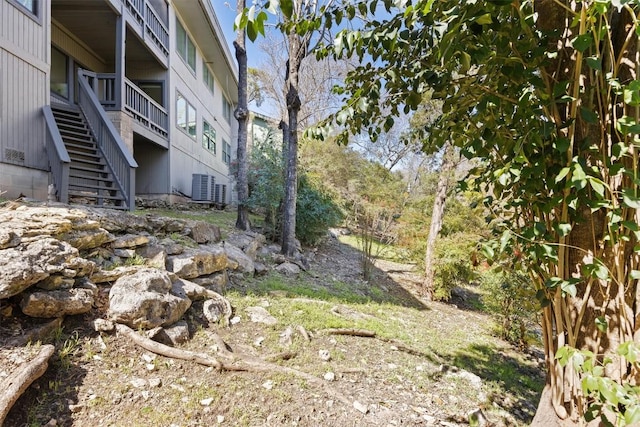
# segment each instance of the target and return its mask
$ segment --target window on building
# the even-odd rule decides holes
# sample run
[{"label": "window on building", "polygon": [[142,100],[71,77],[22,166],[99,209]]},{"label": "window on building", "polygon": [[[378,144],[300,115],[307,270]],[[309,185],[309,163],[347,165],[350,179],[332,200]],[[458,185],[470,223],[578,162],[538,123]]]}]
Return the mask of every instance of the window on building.
[{"label": "window on building", "polygon": [[56,48],[52,47],[51,52],[50,86],[51,92],[52,92],[66,99],[69,99],[69,70],[68,63],[69,57]]},{"label": "window on building", "polygon": [[22,9],[25,10],[35,17],[39,17],[39,6],[40,0],[9,0],[17,5]]},{"label": "window on building", "polygon": [[216,153],[216,131],[207,121],[203,121],[203,140],[202,138],[203,147],[215,155]]},{"label": "window on building", "polygon": [[177,52],[187,64],[195,73],[196,69],[196,51],[195,46],[182,24],[176,19],[176,25],[177,29],[176,34],[176,38]]},{"label": "window on building", "polygon": [[177,97],[176,110],[177,126],[185,132],[195,139],[196,137],[196,109],[178,92]]},{"label": "window on building", "polygon": [[228,123],[232,122],[231,121],[231,105],[227,99],[227,98],[223,96],[223,116]]},{"label": "window on building", "polygon": [[214,93],[214,89],[215,85],[214,77],[209,67],[203,59],[203,80],[205,84],[209,89],[212,94]]},{"label": "window on building", "polygon": [[222,144],[222,161],[228,165],[231,163],[231,147],[229,143],[227,143],[227,141],[223,139]]}]

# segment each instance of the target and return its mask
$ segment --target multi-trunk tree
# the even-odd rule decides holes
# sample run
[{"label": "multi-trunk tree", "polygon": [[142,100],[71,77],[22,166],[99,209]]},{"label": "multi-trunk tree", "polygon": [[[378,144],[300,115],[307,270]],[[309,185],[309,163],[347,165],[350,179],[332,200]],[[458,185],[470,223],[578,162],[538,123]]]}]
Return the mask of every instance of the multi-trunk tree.
[{"label": "multi-trunk tree", "polygon": [[[468,158],[478,159],[478,167],[472,170],[466,184],[485,192],[487,205],[499,220],[496,243],[484,246],[487,257],[504,256],[528,273],[542,305],[543,338],[549,375],[534,424],[543,425],[578,423],[603,416],[618,424],[639,422],[638,392],[631,386],[637,383],[638,338],[640,329],[640,256],[640,183],[638,149],[640,141],[640,94],[637,1],[613,0],[570,1],[560,0],[509,1],[366,0],[346,4],[344,14],[368,13],[374,16],[384,9],[384,19],[371,19],[363,29],[341,32],[326,53],[355,56],[364,61],[344,83],[345,105],[335,121],[355,133],[365,130],[376,136],[393,124],[393,115],[416,109],[424,93],[433,89],[433,97],[444,100],[444,115],[429,131],[430,138],[441,145],[451,141]],[[312,132],[321,137],[323,128]]]}]

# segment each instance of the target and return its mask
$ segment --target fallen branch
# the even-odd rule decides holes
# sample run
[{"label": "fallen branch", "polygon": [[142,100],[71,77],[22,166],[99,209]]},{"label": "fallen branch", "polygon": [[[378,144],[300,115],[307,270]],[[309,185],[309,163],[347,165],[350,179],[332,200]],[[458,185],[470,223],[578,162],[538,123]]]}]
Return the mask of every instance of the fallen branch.
[{"label": "fallen branch", "polygon": [[346,328],[342,329],[326,329],[319,331],[329,335],[343,335],[370,338],[374,338],[394,346],[396,350],[404,352],[413,355],[430,359],[434,359],[435,354],[431,354],[412,348],[397,340],[382,337],[378,337],[375,331],[359,329],[353,329]]},{"label": "fallen branch", "polygon": [[151,352],[167,357],[181,360],[190,361],[206,366],[213,367],[219,370],[238,371],[242,371],[247,370],[240,368],[224,364],[218,360],[204,353],[197,353],[168,346],[142,336],[126,325],[118,324],[116,326],[117,331],[131,340],[139,346]]},{"label": "fallen branch", "polygon": [[329,335],[344,335],[361,337],[374,338],[376,337],[376,333],[374,331],[359,329],[338,328],[340,329],[329,328],[331,329],[325,329],[321,331]]},{"label": "fallen branch", "polygon": [[45,373],[48,367],[48,361],[55,351],[55,348],[52,344],[42,345],[36,357],[8,376],[4,381],[0,382],[0,425],[2,425],[11,408],[18,399],[33,382]]},{"label": "fallen branch", "polygon": [[224,341],[216,334],[210,333],[216,342],[216,346],[223,357],[235,360],[238,364],[225,363],[204,353],[197,353],[168,346],[158,343],[140,335],[126,325],[116,324],[117,331],[129,338],[136,344],[148,351],[167,357],[194,362],[200,364],[213,367],[220,370],[235,371],[270,372],[284,373],[301,378],[322,389],[331,397],[338,400],[350,408],[353,404],[347,397],[333,389],[329,384],[319,378],[300,370],[274,364],[261,359],[246,355],[232,353]]},{"label": "fallen branch", "polygon": [[298,325],[296,328],[297,330],[304,339],[308,342],[312,341],[311,340],[311,338],[309,334],[306,330],[302,325]]}]

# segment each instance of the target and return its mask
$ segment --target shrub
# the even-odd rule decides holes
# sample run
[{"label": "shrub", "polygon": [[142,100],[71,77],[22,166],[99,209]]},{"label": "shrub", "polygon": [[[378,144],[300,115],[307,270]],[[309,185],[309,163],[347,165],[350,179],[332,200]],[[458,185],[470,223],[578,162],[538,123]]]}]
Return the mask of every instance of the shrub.
[{"label": "shrub", "polygon": [[523,347],[527,347],[532,337],[531,327],[536,321],[538,307],[534,288],[530,285],[528,277],[524,273],[504,270],[498,267],[487,271],[481,276],[481,287],[484,291],[483,300],[486,309],[498,319],[498,335],[505,340]]},{"label": "shrub", "polygon": [[342,220],[342,214],[336,203],[334,203],[330,196],[324,193],[309,181],[305,175],[302,175],[299,180],[296,216],[296,234],[301,243],[309,245],[317,244],[327,233],[329,228],[338,225]]},{"label": "shrub", "polygon": [[448,300],[451,296],[451,292],[455,287],[465,285],[474,280],[476,275],[471,255],[476,245],[477,240],[477,236],[464,233],[456,233],[451,235],[444,237],[437,241],[436,246],[436,252],[433,299],[438,300]]}]

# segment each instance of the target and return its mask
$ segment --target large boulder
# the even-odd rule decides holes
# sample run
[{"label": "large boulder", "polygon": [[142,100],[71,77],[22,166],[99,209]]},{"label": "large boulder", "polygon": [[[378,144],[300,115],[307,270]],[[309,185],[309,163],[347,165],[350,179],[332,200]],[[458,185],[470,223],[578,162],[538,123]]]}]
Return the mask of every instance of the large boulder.
[{"label": "large boulder", "polygon": [[0,258],[3,262],[3,266],[0,270],[0,299],[7,298],[18,294],[33,285],[47,278],[52,274],[62,272],[68,268],[78,256],[78,250],[67,243],[53,238],[44,238],[27,244],[23,244],[18,247],[0,250]]},{"label": "large boulder", "polygon": [[28,292],[23,295],[20,305],[22,312],[27,315],[32,317],[47,318],[54,318],[66,315],[72,315],[85,313],[91,310],[94,300],[94,291],[87,289],[73,288],[75,289],[63,289],[51,291],[44,291]]},{"label": "large boulder", "polygon": [[206,222],[198,221],[191,224],[191,236],[193,240],[200,244],[213,243],[218,243],[221,239],[221,235],[220,228],[217,226]]},{"label": "large boulder", "polygon": [[247,254],[237,247],[227,243],[223,246],[228,259],[228,267],[233,270],[237,270],[243,273],[247,273],[253,275],[255,271],[255,267],[253,261]]},{"label": "large boulder", "polygon": [[109,296],[109,317],[114,321],[125,324],[135,329],[140,328],[151,329],[160,326],[168,326],[179,320],[191,305],[191,301],[183,292],[172,292],[172,282],[169,275],[166,271],[146,268],[129,275],[119,278],[112,287]]},{"label": "large boulder", "polygon": [[221,271],[227,267],[227,256],[224,250],[219,246],[205,246],[196,251],[189,251],[179,255],[171,256],[167,257],[167,270],[174,273],[179,277],[189,279],[211,274],[216,272]]}]

